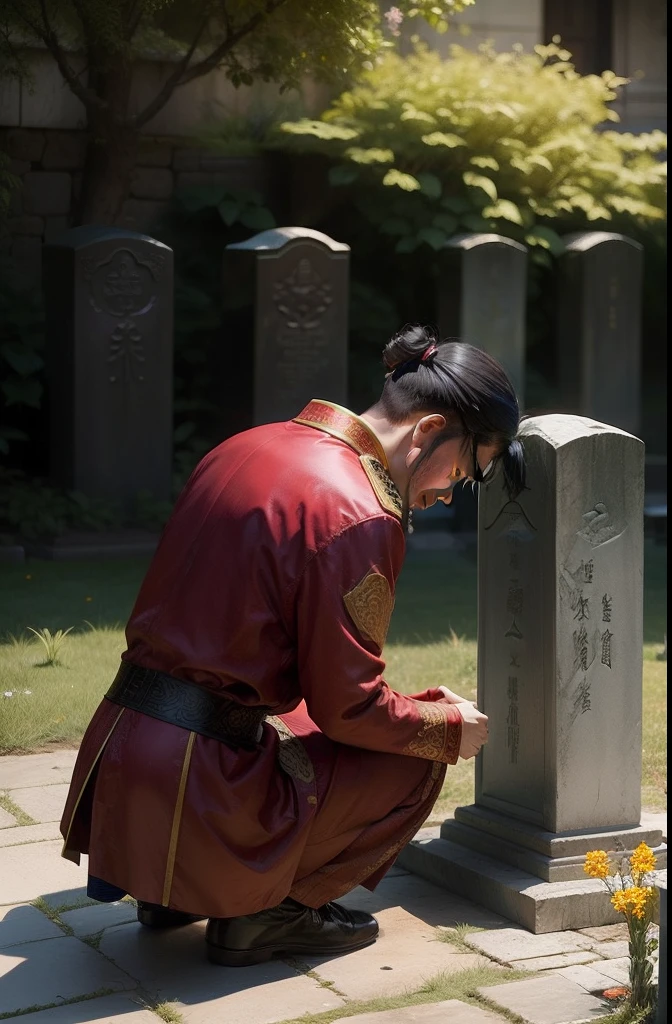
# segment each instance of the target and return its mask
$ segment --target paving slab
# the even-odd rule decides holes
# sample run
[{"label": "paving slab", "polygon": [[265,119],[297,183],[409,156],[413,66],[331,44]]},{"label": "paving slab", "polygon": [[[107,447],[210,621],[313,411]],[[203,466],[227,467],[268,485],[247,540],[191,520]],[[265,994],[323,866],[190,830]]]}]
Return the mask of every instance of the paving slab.
[{"label": "paving slab", "polygon": [[450,1000],[441,1002],[374,1012],[339,1019],[339,1024],[503,1024],[503,1018],[489,1010],[456,1000]]},{"label": "paving slab", "polygon": [[[628,956],[611,960],[601,960],[595,965],[597,970],[619,985],[624,985],[628,983],[630,962]],[[653,977],[655,981],[656,966],[654,963],[654,973]]]},{"label": "paving slab", "polygon": [[577,951],[558,955],[511,961],[510,966],[516,969],[532,971],[553,970],[567,966],[587,963],[600,960],[599,955],[593,951]]},{"label": "paving slab", "polygon": [[86,858],[82,858],[82,863],[78,867],[60,856],[62,841],[54,841],[0,848],[0,904],[28,902],[39,896],[48,896],[56,891],[69,890],[77,886],[86,886],[87,878]]},{"label": "paving slab", "polygon": [[63,912],[59,915],[61,920],[70,927],[76,936],[88,936],[96,934],[105,929],[137,920],[137,907],[126,900],[107,904],[98,903],[70,911]]},{"label": "paving slab", "polygon": [[86,995],[103,989],[120,990],[136,988],[136,982],[94,949],[74,937],[63,936],[4,948],[0,956],[0,984],[3,1012],[24,1010],[30,1006],[47,1006],[55,1002]]},{"label": "paving slab", "polygon": [[175,1004],[186,1024],[271,1024],[308,1013],[318,1013],[345,1006],[344,1000],[311,978],[301,975],[286,964],[277,961],[242,969],[214,966],[207,961],[204,941],[205,921],[182,928],[163,932],[153,932],[137,924],[120,925],[103,932],[99,951],[138,980],[144,990],[165,1001]]},{"label": "paving slab", "polygon": [[42,841],[60,839],[60,834],[58,822],[51,822],[34,825],[24,826],[17,826],[13,828],[0,828],[0,847],[13,846]]},{"label": "paving slab", "polygon": [[4,830],[16,826],[17,822],[15,817],[3,808],[0,807],[0,829]]},{"label": "paving slab", "polygon": [[518,927],[506,927],[497,930],[475,933],[465,936],[466,941],[489,956],[507,965],[518,960],[549,956],[590,949],[592,940],[573,931],[535,934]]},{"label": "paving slab", "polygon": [[605,989],[615,986],[615,979],[601,972],[602,961],[596,961],[589,965],[579,965],[567,967],[558,970],[556,974],[573,982],[594,995],[601,995]]},{"label": "paving slab", "polygon": [[628,938],[628,928],[627,923],[623,923],[579,929],[578,933],[589,937],[599,942],[604,942],[622,940]]},{"label": "paving slab", "polygon": [[10,794],[13,802],[38,823],[53,822],[60,822],[68,793],[69,785],[62,783],[50,785],[13,789]]},{"label": "paving slab", "polygon": [[27,904],[0,907],[0,948],[43,939],[63,936],[63,931],[40,911]]},{"label": "paving slab", "polygon": [[55,1007],[39,1011],[20,1017],[20,1024],[158,1024],[160,1018],[150,1010],[145,1008],[133,997],[117,995],[111,995]]},{"label": "paving slab", "polygon": [[64,749],[56,752],[30,755],[3,755],[0,759],[0,790],[12,790],[16,788],[49,785],[61,783],[69,783],[77,756],[77,750],[68,750]]},{"label": "paving slab", "polygon": [[629,942],[626,940],[617,940],[619,941],[602,942],[596,942],[590,948],[603,959],[615,959],[629,956]]},{"label": "paving slab", "polygon": [[478,993],[503,1009],[516,1013],[528,1024],[572,1024],[597,1019],[608,1013],[609,1007],[602,998],[595,997],[567,978],[554,974],[546,974],[540,977],[511,982],[505,985],[489,986],[478,989]]},{"label": "paving slab", "polygon": [[381,932],[376,942],[362,950],[341,957],[328,959],[323,957],[300,958],[323,980],[331,982],[335,988],[349,999],[366,999],[397,995],[418,990],[426,980],[442,972],[453,973],[470,968],[492,965],[486,958],[478,954],[459,952],[451,945],[438,939],[435,928],[414,917],[402,908],[394,907],[382,911],[377,915]]},{"label": "paving slab", "polygon": [[88,906],[98,905],[96,901],[90,899],[87,895],[86,886],[80,886],[75,888],[56,890],[48,893],[42,894],[41,898],[51,908],[59,911],[67,909],[73,909]]},{"label": "paving slab", "polygon": [[452,927],[460,923],[482,928],[498,928],[510,925],[509,921],[492,911],[466,900],[459,896],[437,886],[419,876],[405,872],[392,876],[386,875],[373,893],[361,886],[341,898],[340,902],[352,909],[359,909],[378,916],[380,912],[388,908],[400,907],[422,921],[433,926]]}]

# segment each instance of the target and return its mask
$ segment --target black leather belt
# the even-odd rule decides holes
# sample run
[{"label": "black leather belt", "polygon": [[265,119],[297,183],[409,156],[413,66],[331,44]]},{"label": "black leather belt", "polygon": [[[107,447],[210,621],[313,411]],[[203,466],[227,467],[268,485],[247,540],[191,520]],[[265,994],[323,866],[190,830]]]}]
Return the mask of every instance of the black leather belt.
[{"label": "black leather belt", "polygon": [[105,697],[115,703],[162,721],[219,741],[234,749],[240,748],[253,749],[258,741],[259,727],[272,709],[262,706],[246,706],[194,684],[155,670],[147,669],[124,661]]}]

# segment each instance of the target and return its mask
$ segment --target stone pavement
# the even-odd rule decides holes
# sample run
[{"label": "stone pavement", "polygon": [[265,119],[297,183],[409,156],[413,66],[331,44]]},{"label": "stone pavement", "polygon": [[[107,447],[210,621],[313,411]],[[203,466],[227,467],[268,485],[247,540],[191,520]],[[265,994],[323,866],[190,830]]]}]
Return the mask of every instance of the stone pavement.
[{"label": "stone pavement", "polygon": [[[86,899],[86,857],[80,868],[60,858],[59,820],[76,751],[56,753],[0,757],[0,1019],[21,1017],[22,1024],[154,1024],[161,1020],[184,1024],[271,1024],[336,1010],[347,1024],[495,1024],[513,1013],[528,1024],[567,1024],[595,1020],[610,1009],[601,992],[627,980],[628,964],[625,924],[534,936],[491,912],[394,867],[373,894],[359,887],[343,902],[375,913],[381,925],[381,938],[369,949],[338,958],[273,963],[235,970],[209,965],[204,956],[203,923],[162,933],[153,933],[136,924],[134,903],[98,904]],[[415,992],[439,976],[460,976],[460,972],[486,965],[496,982],[464,990],[464,997],[369,1012],[366,1001]]]}]

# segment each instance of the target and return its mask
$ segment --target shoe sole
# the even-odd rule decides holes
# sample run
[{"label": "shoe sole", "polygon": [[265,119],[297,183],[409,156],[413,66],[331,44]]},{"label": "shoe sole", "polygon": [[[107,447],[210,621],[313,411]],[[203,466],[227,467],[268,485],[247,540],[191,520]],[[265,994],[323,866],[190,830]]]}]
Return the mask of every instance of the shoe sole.
[{"label": "shoe sole", "polygon": [[288,945],[263,947],[247,950],[233,950],[207,943],[207,957],[210,962],[217,965],[235,967],[251,966],[269,961],[275,957],[284,957],[301,956],[320,957],[339,956],[360,950],[374,943],[379,936],[375,935],[365,940],[355,944],[321,950],[314,945],[310,946]]}]

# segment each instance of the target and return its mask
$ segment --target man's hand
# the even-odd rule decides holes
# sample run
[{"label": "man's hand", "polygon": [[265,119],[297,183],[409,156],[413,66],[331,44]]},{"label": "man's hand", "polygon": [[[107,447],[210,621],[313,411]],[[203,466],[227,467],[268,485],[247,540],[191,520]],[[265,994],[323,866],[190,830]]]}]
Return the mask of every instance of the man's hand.
[{"label": "man's hand", "polygon": [[443,685],[437,688],[442,691],[446,700],[452,704],[466,703],[467,702],[473,703],[466,698],[458,695]]},{"label": "man's hand", "polygon": [[471,701],[453,702],[459,711],[463,721],[459,757],[469,759],[476,755],[488,738],[488,717],[478,710]]}]

